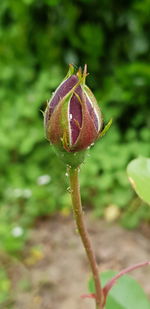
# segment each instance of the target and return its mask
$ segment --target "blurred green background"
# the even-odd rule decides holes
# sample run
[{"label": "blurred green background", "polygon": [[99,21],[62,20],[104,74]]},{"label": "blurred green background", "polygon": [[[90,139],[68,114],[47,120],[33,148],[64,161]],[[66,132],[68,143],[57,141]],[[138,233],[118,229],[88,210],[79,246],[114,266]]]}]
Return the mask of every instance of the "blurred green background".
[{"label": "blurred green background", "polygon": [[87,80],[88,84],[94,92],[103,112],[105,123],[113,116],[113,125],[105,137],[94,146],[81,169],[81,179],[83,203],[87,208],[91,208],[96,216],[103,216],[107,208],[113,205],[114,209],[119,209],[119,219],[121,223],[130,228],[136,227],[141,221],[150,219],[150,208],[139,201],[130,187],[126,173],[126,166],[131,159],[141,155],[148,156],[150,151],[150,117],[149,113],[150,81],[149,27],[150,5],[149,0],[118,1],[112,0],[78,0],[74,1],[66,0],[0,0],[0,99],[1,103],[0,118],[1,129],[0,134],[0,168],[1,172],[0,183],[0,249],[15,254],[23,248],[28,228],[34,224],[35,220],[59,212],[66,215],[71,209],[70,197],[66,189],[69,181],[65,175],[65,167],[56,157],[44,136],[42,113],[51,94],[62,80],[67,72],[69,63],[73,63],[75,67],[82,66],[87,63],[90,74]]}]

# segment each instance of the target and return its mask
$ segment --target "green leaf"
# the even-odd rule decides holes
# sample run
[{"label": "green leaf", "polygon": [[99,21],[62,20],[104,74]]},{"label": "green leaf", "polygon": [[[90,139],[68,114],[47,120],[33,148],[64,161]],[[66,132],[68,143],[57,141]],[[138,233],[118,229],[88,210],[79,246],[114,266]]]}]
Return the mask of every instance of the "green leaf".
[{"label": "green leaf", "polygon": [[150,158],[140,157],[142,158],[139,158],[135,159],[128,164],[127,168],[127,172],[129,179],[130,182],[133,188],[142,200],[149,204],[150,204]]},{"label": "green leaf", "polygon": [[[105,309],[149,309],[150,307],[150,303],[148,299],[140,285],[131,277],[127,275],[122,276],[113,287],[109,293],[108,297],[107,298]],[[103,273],[101,275],[102,286],[106,286],[105,285],[110,279],[116,275],[116,272],[111,270]],[[90,293],[94,293],[95,292],[94,287],[94,283],[92,279],[89,282],[89,289]]]}]

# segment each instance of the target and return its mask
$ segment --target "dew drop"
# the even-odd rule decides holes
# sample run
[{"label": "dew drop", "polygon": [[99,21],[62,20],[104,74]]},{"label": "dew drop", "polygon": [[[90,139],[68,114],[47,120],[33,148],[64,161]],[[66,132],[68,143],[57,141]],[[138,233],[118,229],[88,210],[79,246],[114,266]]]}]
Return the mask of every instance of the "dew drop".
[{"label": "dew drop", "polygon": [[70,187],[68,187],[67,190],[70,194],[71,193],[73,192],[73,189],[72,191]]},{"label": "dew drop", "polygon": [[72,120],[72,114],[69,114],[69,120]]}]

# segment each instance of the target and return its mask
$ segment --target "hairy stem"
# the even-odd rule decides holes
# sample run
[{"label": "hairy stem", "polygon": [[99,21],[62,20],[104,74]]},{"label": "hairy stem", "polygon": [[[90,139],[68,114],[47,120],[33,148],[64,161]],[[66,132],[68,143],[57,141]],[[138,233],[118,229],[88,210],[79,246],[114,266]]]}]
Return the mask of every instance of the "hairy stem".
[{"label": "hairy stem", "polygon": [[95,256],[92,247],[91,242],[89,238],[88,232],[85,225],[83,212],[82,207],[80,194],[79,175],[79,168],[73,169],[75,168],[69,168],[68,173],[69,171],[70,182],[71,196],[72,198],[73,210],[76,223],[80,236],[86,252],[88,259],[92,272],[95,285],[96,299],[96,309],[102,309],[103,297],[103,291],[101,285],[101,283],[99,277],[98,269]]}]

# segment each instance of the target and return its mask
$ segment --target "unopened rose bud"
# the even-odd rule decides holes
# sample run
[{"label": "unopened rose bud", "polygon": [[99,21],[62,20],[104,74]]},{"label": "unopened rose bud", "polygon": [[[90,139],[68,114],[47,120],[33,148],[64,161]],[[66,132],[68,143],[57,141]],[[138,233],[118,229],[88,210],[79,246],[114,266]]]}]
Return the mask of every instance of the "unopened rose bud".
[{"label": "unopened rose bud", "polygon": [[[94,143],[99,136],[102,129],[103,122],[101,112],[98,106],[95,98],[93,94],[90,89],[86,86],[85,81],[87,75],[86,68],[86,64],[82,75],[81,69],[74,75],[74,68],[70,64],[70,69],[65,79],[56,90],[48,103],[45,113],[44,117],[44,121],[47,139],[54,145],[56,151],[59,152],[62,158],[64,157],[65,162],[71,165],[76,165],[80,164],[83,160],[83,156],[85,151],[90,145]],[[74,158],[76,155],[76,159]]]}]

